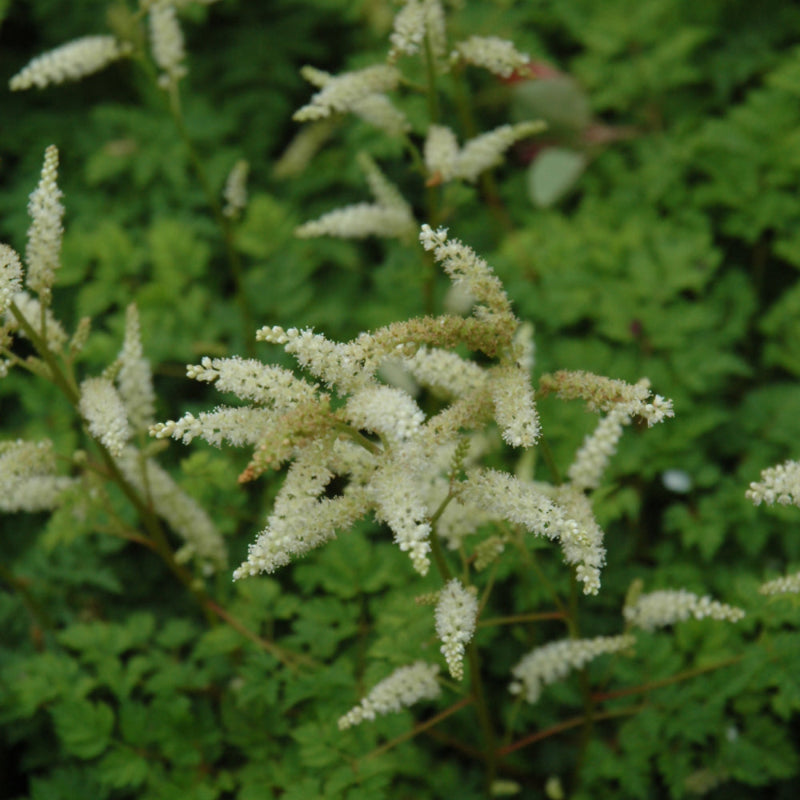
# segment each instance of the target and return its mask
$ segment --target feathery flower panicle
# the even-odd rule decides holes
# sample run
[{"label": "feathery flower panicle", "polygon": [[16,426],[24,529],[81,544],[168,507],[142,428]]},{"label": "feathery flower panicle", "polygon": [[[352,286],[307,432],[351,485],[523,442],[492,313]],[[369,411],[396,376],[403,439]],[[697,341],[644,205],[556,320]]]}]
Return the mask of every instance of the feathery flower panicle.
[{"label": "feathery flower panicle", "polygon": [[633,384],[582,371],[559,371],[550,375],[542,376],[539,385],[540,393],[545,394],[554,391],[563,399],[582,399],[586,401],[588,409],[595,412],[608,412],[615,408],[624,408],[630,417],[637,416],[645,420],[649,427],[675,415],[670,401],[658,395],[651,398],[650,382],[646,377]]},{"label": "feathery flower panicle", "polygon": [[468,480],[460,486],[460,495],[470,502],[481,507],[495,519],[506,519],[523,527],[533,534],[560,541],[566,562],[577,566],[576,576],[583,584],[584,594],[596,594],[599,589],[599,568],[605,560],[605,551],[598,539],[596,525],[585,527],[570,516],[566,510],[533,485],[524,483],[513,476],[493,470],[473,470],[468,473]]},{"label": "feathery flower panicle", "polygon": [[513,338],[513,342],[515,349],[515,361],[519,368],[523,370],[529,377],[532,374],[535,362],[535,351],[534,328],[533,324],[529,322],[522,322],[518,327]]},{"label": "feathery flower panicle", "polygon": [[409,554],[414,568],[420,575],[426,575],[430,564],[429,560],[431,528],[428,510],[419,487],[419,477],[425,463],[420,457],[421,453],[413,446],[404,448],[397,448],[390,459],[386,460],[370,479],[368,487],[370,498],[375,505],[376,517],[390,527],[394,535],[394,539],[401,551]]},{"label": "feathery flower panicle", "polygon": [[478,612],[478,602],[476,592],[464,587],[459,580],[454,578],[448,582],[441,592],[435,611],[435,625],[437,636],[442,642],[441,651],[445,657],[450,674],[455,680],[463,679],[463,658],[466,644],[470,643],[475,631]]},{"label": "feathery flower panicle", "polygon": [[530,121],[517,123],[512,125],[504,125],[467,141],[461,150],[458,161],[458,177],[471,182],[475,181],[483,171],[501,164],[503,155],[510,146],[520,140],[542,132],[547,127],[543,121]]},{"label": "feathery flower panicle", "polygon": [[376,716],[400,711],[422,700],[435,699],[440,695],[440,687],[436,679],[440,667],[422,661],[418,661],[411,665],[399,668],[382,681],[378,683],[360,703],[339,719],[338,726],[341,731],[361,723],[365,720],[374,720]]},{"label": "feathery flower panicle", "polygon": [[760,586],[758,591],[762,594],[767,595],[771,595],[789,593],[800,593],[800,572],[794,574],[783,576],[764,583]]},{"label": "feathery flower panicle", "polygon": [[624,608],[623,613],[626,620],[632,626],[647,631],[652,631],[660,627],[665,627],[693,617],[699,620],[707,618],[737,622],[745,616],[744,610],[713,600],[708,596],[701,597],[684,589],[678,590],[661,590],[639,596],[634,604]]},{"label": "feathery flower panicle", "polygon": [[492,536],[479,543],[475,549],[475,559],[473,563],[476,571],[481,572],[493,563],[503,552],[505,548],[505,542],[502,536]]},{"label": "feathery flower panicle", "polygon": [[46,150],[39,186],[30,194],[28,210],[32,223],[28,230],[26,253],[27,274],[26,281],[28,288],[38,293],[45,301],[49,301],[49,293],[55,278],[55,271],[60,265],[60,253],[63,231],[62,222],[64,208],[60,201],[63,195],[57,184],[58,168],[58,149],[51,144]]},{"label": "feathery flower panicle", "polygon": [[583,593],[596,595],[600,588],[600,572],[606,561],[606,551],[604,545],[604,533],[595,519],[591,503],[582,490],[571,483],[552,488],[552,497],[566,513],[578,526],[578,533],[571,536],[561,536],[560,542],[566,563],[576,565],[576,578],[583,586]]},{"label": "feathery flower panicle", "polygon": [[776,503],[783,505],[793,505],[800,506],[800,462],[789,460],[782,464],[770,467],[761,472],[761,481],[751,483],[746,495],[755,505],[759,505],[763,502],[769,505]]},{"label": "feathery flower panicle", "polygon": [[430,126],[424,149],[425,164],[432,177],[444,182],[459,179],[474,183],[483,171],[501,164],[504,152],[513,144],[522,139],[542,132],[547,125],[539,120],[508,125],[504,125],[467,141],[463,147],[459,149],[455,135],[449,128],[435,125]]},{"label": "feathery flower panicle", "polygon": [[189,444],[196,438],[200,438],[217,447],[227,442],[235,446],[252,445],[258,444],[270,429],[272,414],[265,409],[249,407],[236,408],[220,406],[211,412],[202,412],[196,417],[188,411],[182,418],[152,425],[149,429],[150,435],[157,439],[170,438]]},{"label": "feathery flower panicle", "polygon": [[458,176],[458,163],[460,150],[455,133],[447,126],[432,124],[429,128],[424,145],[423,154],[426,167],[431,176],[438,176],[440,180],[446,182],[452,180]]},{"label": "feathery flower panicle", "polygon": [[71,80],[78,80],[99,71],[111,63],[129,54],[131,46],[119,42],[114,37],[102,35],[79,38],[35,58],[9,81],[9,86],[12,91],[41,88]]},{"label": "feathery flower panicle", "polygon": [[[57,321],[50,308],[45,308],[45,330],[42,332],[41,317],[41,304],[39,300],[33,297],[25,291],[20,291],[11,299],[31,328],[40,336],[44,335],[48,348],[53,351],[60,351],[67,341],[68,337],[61,324]],[[6,325],[8,330],[15,331],[22,337],[27,338],[26,330],[18,325],[16,318],[12,315],[6,314]]]},{"label": "feathery flower panicle", "polygon": [[529,55],[518,52],[512,42],[496,37],[471,36],[468,40],[457,43],[451,57],[452,63],[461,60],[476,66],[483,67],[499,77],[507,78],[529,62]]},{"label": "feathery flower panicle", "polygon": [[464,359],[455,353],[438,348],[429,348],[422,346],[414,355],[403,362],[417,381],[422,385],[438,394],[448,398],[455,398],[472,392],[484,386],[488,379],[487,373],[475,363]]},{"label": "feathery flower panicle", "polygon": [[79,410],[87,422],[91,435],[102,443],[114,457],[120,456],[126,443],[131,435],[125,406],[120,395],[109,379],[102,377],[84,379],[80,386]]},{"label": "feathery flower panicle", "polygon": [[540,427],[529,378],[529,374],[514,364],[502,364],[492,369],[489,383],[497,421],[505,442],[514,447],[531,447],[536,441],[540,433]]},{"label": "feathery flower panicle", "polygon": [[300,73],[310,82],[320,87],[320,91],[313,95],[310,102],[297,111],[293,117],[296,121],[313,121],[328,117],[334,113],[343,113],[355,110],[360,102],[371,95],[395,89],[400,79],[400,73],[393,67],[386,65],[376,65],[359,70],[343,73],[337,76],[332,76],[322,71],[305,67]]},{"label": "feathery flower panicle", "polygon": [[[374,127],[393,137],[402,135],[411,129],[411,125],[403,112],[396,108],[385,94],[377,91],[371,91],[358,98],[353,100],[347,108],[340,111],[348,111]],[[301,74],[311,83],[319,88],[323,89],[336,79],[331,74],[313,67],[307,66],[301,69]],[[329,119],[330,115],[326,115],[320,120],[325,121]],[[309,117],[306,121],[313,121]]]},{"label": "feathery flower panicle", "polygon": [[246,160],[240,159],[233,166],[227,178],[223,192],[225,203],[223,214],[230,218],[237,218],[247,205],[247,179],[249,174],[250,166]]},{"label": "feathery flower panicle", "polygon": [[326,443],[315,442],[298,453],[288,472],[276,499],[266,527],[249,547],[247,560],[233,572],[234,580],[264,572],[271,572],[289,563],[294,556],[300,556],[335,537],[336,529],[349,527],[366,512],[368,505],[364,492],[359,487],[347,488],[342,496],[327,499],[324,495],[325,488],[333,476],[325,462]]},{"label": "feathery flower panicle", "polygon": [[306,169],[313,158],[331,136],[336,127],[336,122],[332,119],[323,119],[323,120],[305,125],[297,133],[273,166],[273,175],[279,179],[287,179],[300,174]]},{"label": "feathery flower panicle", "polygon": [[124,342],[119,356],[120,368],[117,378],[117,384],[120,396],[125,406],[127,417],[134,431],[144,431],[152,425],[155,407],[155,395],[149,361],[143,355],[139,314],[135,303],[127,306]]},{"label": "feathery flower panicle", "polygon": [[20,511],[35,512],[51,510],[58,506],[62,492],[76,484],[76,479],[56,475],[56,458],[50,439],[37,442],[17,440],[6,442],[0,442],[0,510],[7,512],[16,512]]},{"label": "feathery flower panicle", "polygon": [[296,229],[295,234],[301,238],[313,238],[321,236],[362,239],[371,236],[390,238],[406,238],[415,227],[414,221],[402,209],[385,207],[377,204],[360,203],[327,212],[317,219],[303,224]]},{"label": "feathery flower panicle", "polygon": [[346,344],[335,343],[309,329],[300,331],[295,328],[284,329],[278,326],[264,327],[257,331],[256,340],[283,345],[286,352],[294,356],[300,365],[315,377],[321,379],[329,386],[350,394],[375,381],[372,377],[380,364],[376,363],[367,366],[370,342],[366,339],[362,341],[358,339]]},{"label": "feathery flower panicle", "polygon": [[425,251],[432,251],[435,259],[442,267],[454,283],[464,283],[477,302],[485,304],[492,313],[513,316],[508,298],[500,281],[485,261],[481,258],[469,247],[464,245],[457,239],[448,240],[448,229],[441,227],[435,231],[427,224],[422,224],[419,238]]},{"label": "feathery flower panicle", "polygon": [[291,371],[278,366],[266,365],[256,359],[243,359],[237,356],[225,359],[202,357],[200,365],[187,365],[187,376],[195,380],[211,383],[215,381],[218,391],[233,393],[242,400],[250,400],[281,413],[288,411],[297,405],[314,401],[319,387],[296,377]]},{"label": "feathery flower panicle", "polygon": [[396,388],[375,385],[366,387],[349,398],[345,410],[346,418],[358,429],[365,429],[382,434],[391,444],[396,445],[418,437],[425,418],[423,413],[410,395]]},{"label": "feathery flower panicle", "polygon": [[149,25],[151,48],[153,59],[162,72],[158,80],[159,86],[164,89],[168,89],[175,84],[188,73],[183,62],[185,58],[184,37],[178,21],[174,4],[161,1],[151,6],[149,13]]},{"label": "feathery flower panicle", "polygon": [[377,202],[373,204],[359,203],[331,211],[312,221],[305,223],[296,229],[295,234],[302,238],[308,238],[327,235],[343,238],[362,238],[372,235],[393,238],[411,238],[416,231],[417,225],[411,208],[406,202],[397,188],[385,176],[370,157],[361,152],[358,159],[359,164],[366,175],[370,189]]},{"label": "feathery flower panicle", "polygon": [[391,47],[388,57],[390,62],[395,61],[401,54],[412,55],[418,52],[425,38],[426,33],[425,18],[426,14],[424,0],[407,0],[394,19],[393,28],[390,38]]},{"label": "feathery flower panicle", "polygon": [[563,678],[573,669],[581,668],[602,654],[618,652],[632,647],[635,643],[635,637],[629,634],[619,636],[601,636],[590,639],[572,639],[553,642],[538,648],[527,654],[512,670],[514,680],[509,687],[512,694],[521,694],[528,703],[537,703],[543,687]]},{"label": "feathery flower panicle", "polygon": [[359,152],[356,159],[359,166],[365,175],[371,192],[377,203],[382,207],[402,209],[411,214],[410,207],[394,183],[388,180],[372,158],[366,152]]},{"label": "feathery flower panicle", "polygon": [[630,415],[623,405],[612,410],[600,420],[593,433],[586,436],[573,461],[568,470],[568,477],[573,485],[582,490],[598,488],[611,456],[615,453],[625,425],[630,423]]},{"label": "feathery flower panicle", "polygon": [[17,293],[21,291],[23,271],[19,256],[14,249],[7,245],[0,243],[0,315],[5,313]]},{"label": "feathery flower panicle", "polygon": [[176,553],[176,560],[182,564],[195,559],[206,576],[226,567],[227,562],[227,550],[223,539],[210,517],[193,498],[181,489],[167,472],[151,459],[144,459],[138,451],[131,447],[125,447],[117,461],[127,480],[151,501],[155,510],[183,540],[184,544]]},{"label": "feathery flower panicle", "polygon": [[363,121],[391,137],[400,137],[411,130],[411,125],[405,114],[394,105],[386,95],[378,93],[372,93],[354,103],[350,111]]}]

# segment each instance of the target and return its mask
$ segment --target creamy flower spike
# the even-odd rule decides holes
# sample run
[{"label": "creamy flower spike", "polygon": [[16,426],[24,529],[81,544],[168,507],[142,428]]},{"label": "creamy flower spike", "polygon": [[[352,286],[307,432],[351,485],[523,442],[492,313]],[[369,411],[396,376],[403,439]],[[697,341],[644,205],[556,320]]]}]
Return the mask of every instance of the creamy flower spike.
[{"label": "creamy flower spike", "polygon": [[305,223],[296,229],[295,234],[303,239],[325,235],[343,238],[362,238],[373,235],[391,238],[411,238],[417,229],[412,210],[398,190],[384,175],[371,158],[362,153],[358,157],[359,164],[366,175],[370,189],[376,201],[372,204],[364,203],[355,204],[331,211],[314,220]]},{"label": "creamy flower spike", "polygon": [[176,85],[179,80],[188,73],[184,63],[185,57],[184,37],[178,21],[174,5],[164,2],[158,2],[151,7],[149,13],[149,26],[152,56],[155,62],[162,71],[158,81],[160,87],[166,89]]},{"label": "creamy flower spike", "polygon": [[7,512],[38,512],[55,509],[59,504],[62,493],[78,483],[77,479],[56,475],[57,463],[51,440],[35,442],[18,440],[11,442],[0,442],[0,510]]},{"label": "creamy flower spike", "polygon": [[[50,308],[45,308],[45,327],[43,331],[41,322],[42,314],[42,305],[39,300],[33,297],[27,291],[22,291],[13,296],[13,301],[19,311],[33,330],[39,335],[44,335],[48,347],[54,351],[58,351],[66,344],[68,337],[62,326],[55,317]],[[21,336],[27,339],[27,334],[24,328],[17,324],[16,317],[6,314],[6,323],[9,330],[15,331]]]},{"label": "creamy flower spike", "polygon": [[771,595],[789,593],[800,593],[800,572],[789,575],[780,577],[767,582],[763,584],[759,587],[759,593],[766,595]]},{"label": "creamy flower spike", "polygon": [[223,213],[226,217],[235,218],[239,216],[247,204],[247,182],[250,166],[246,160],[240,159],[233,166],[226,180],[223,195],[225,202]]},{"label": "creamy flower spike", "polygon": [[581,668],[602,654],[617,652],[630,648],[635,644],[635,637],[628,635],[602,636],[591,639],[573,639],[549,643],[530,652],[512,670],[514,680],[509,687],[512,694],[519,694],[530,704],[538,701],[543,687],[563,678],[573,669]]},{"label": "creamy flower spike", "polygon": [[445,657],[451,676],[457,680],[463,679],[463,659],[466,645],[470,642],[475,632],[478,609],[478,603],[476,592],[465,588],[458,579],[451,579],[441,592],[435,611],[435,623],[437,636],[442,643],[441,651]]},{"label": "creamy flower spike", "polygon": [[460,487],[460,495],[467,501],[481,508],[493,518],[506,519],[523,527],[531,533],[560,542],[566,563],[576,566],[576,578],[583,583],[584,594],[597,594],[600,586],[599,571],[605,561],[605,550],[602,540],[602,533],[587,508],[575,505],[575,498],[570,502],[571,508],[562,503],[564,498],[570,501],[569,495],[556,495],[561,502],[555,502],[538,486],[520,480],[511,475],[493,470],[476,470],[468,473],[468,480]]},{"label": "creamy flower spike", "polygon": [[438,666],[418,661],[411,665],[399,668],[373,688],[360,703],[339,719],[338,726],[341,731],[360,723],[365,720],[374,720],[376,716],[400,711],[424,699],[434,699],[438,697],[441,690],[436,678],[439,670]]},{"label": "creamy flower spike", "polygon": [[624,617],[629,624],[647,631],[652,631],[660,627],[665,627],[691,618],[722,620],[737,622],[745,616],[744,610],[714,600],[707,596],[701,597],[684,589],[677,590],[661,590],[639,596],[633,605],[624,607]]},{"label": "creamy flower spike", "polygon": [[124,403],[111,381],[103,377],[85,379],[80,386],[80,398],[79,405],[81,414],[87,422],[91,435],[103,444],[113,456],[119,456],[131,435]]},{"label": "creamy flower spike", "polygon": [[412,55],[420,51],[426,38],[434,58],[441,58],[444,53],[446,37],[444,12],[440,0],[406,0],[405,4],[395,17],[390,42],[392,46],[388,56],[390,61],[394,61],[401,55]]},{"label": "creamy flower spike", "polygon": [[761,481],[751,483],[746,495],[756,506],[763,502],[769,505],[776,503],[783,505],[795,505],[800,506],[800,462],[790,460],[782,464],[764,469],[761,474]]},{"label": "creamy flower spike", "polygon": [[510,77],[512,73],[527,65],[529,61],[529,55],[518,52],[512,42],[496,37],[471,36],[468,40],[457,43],[451,57],[451,61],[455,62],[460,60],[476,66],[483,67],[494,74],[504,78]]},{"label": "creamy flower spike", "polygon": [[73,80],[78,80],[99,71],[111,63],[129,54],[130,46],[121,43],[112,36],[88,36],[70,42],[37,57],[11,79],[8,85],[12,91],[40,88]]},{"label": "creamy flower spike", "polygon": [[328,117],[334,113],[344,113],[357,110],[359,103],[370,96],[392,90],[398,85],[400,74],[395,68],[387,65],[376,65],[336,76],[306,66],[301,72],[308,81],[321,88],[312,98],[310,103],[295,112],[294,117],[295,121],[313,121]]},{"label": "creamy flower spike", "polygon": [[32,221],[28,231],[28,238],[26,250],[26,283],[27,287],[46,299],[55,279],[55,271],[60,265],[60,254],[63,231],[62,222],[64,208],[60,201],[63,195],[57,184],[58,168],[58,149],[52,145],[47,147],[39,184],[30,196],[28,210]]},{"label": "creamy flower spike", "polygon": [[124,340],[122,350],[119,356],[120,368],[117,378],[117,384],[120,396],[124,404],[129,421],[135,431],[147,430],[154,422],[155,396],[152,381],[152,374],[149,361],[144,357],[141,341],[140,324],[138,310],[134,303],[127,307]]},{"label": "creamy flower spike", "polygon": [[196,561],[205,575],[209,575],[225,567],[227,563],[227,550],[224,540],[209,516],[199,504],[179,487],[167,472],[151,459],[144,459],[139,451],[131,447],[125,447],[116,460],[127,480],[152,503],[154,509],[183,540],[184,544],[175,554],[177,563],[185,563],[191,560]]},{"label": "creamy flower spike", "polygon": [[21,290],[23,270],[19,256],[10,246],[0,243],[0,314],[3,314],[10,305],[16,294]]},{"label": "creamy flower spike", "polygon": [[506,150],[513,144],[522,139],[542,132],[547,125],[539,120],[508,125],[504,125],[467,141],[460,149],[455,134],[447,127],[436,125],[430,125],[424,149],[425,162],[432,180],[437,179],[444,182],[459,179],[474,183],[483,171],[499,165]]}]

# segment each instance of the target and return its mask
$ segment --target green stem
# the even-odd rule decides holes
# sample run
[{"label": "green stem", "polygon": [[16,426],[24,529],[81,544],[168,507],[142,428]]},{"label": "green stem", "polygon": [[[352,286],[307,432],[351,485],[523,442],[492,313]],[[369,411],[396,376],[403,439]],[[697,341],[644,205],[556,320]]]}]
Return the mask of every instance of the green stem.
[{"label": "green stem", "polygon": [[738,655],[702,667],[698,667],[678,673],[673,676],[626,689],[610,692],[594,693],[593,698],[594,703],[599,703],[614,699],[648,692],[652,690],[693,678],[703,674],[734,665],[743,660],[744,655]]},{"label": "green stem", "polygon": [[[498,756],[502,758],[516,751],[570,729],[578,727],[584,724],[584,717],[581,715],[564,721],[544,730],[540,730],[506,746],[498,749]],[[615,718],[616,717],[633,715],[645,709],[648,704],[644,703],[634,707],[612,710],[595,714],[594,719],[598,721]]]},{"label": "green stem", "polygon": [[517,624],[531,622],[560,619],[562,620],[566,618],[564,611],[552,611],[550,612],[539,612],[505,616],[486,619],[478,622],[477,627],[486,627]]},{"label": "green stem", "polygon": [[443,721],[474,701],[470,695],[458,701],[452,706],[444,711],[425,721],[416,725],[409,731],[401,735],[370,752],[360,759],[360,763],[377,757]]},{"label": "green stem", "polygon": [[489,790],[496,777],[498,753],[495,734],[485,695],[481,678],[479,657],[473,640],[466,645],[466,652],[470,667],[470,678],[475,705],[483,738],[486,763],[486,783]]}]

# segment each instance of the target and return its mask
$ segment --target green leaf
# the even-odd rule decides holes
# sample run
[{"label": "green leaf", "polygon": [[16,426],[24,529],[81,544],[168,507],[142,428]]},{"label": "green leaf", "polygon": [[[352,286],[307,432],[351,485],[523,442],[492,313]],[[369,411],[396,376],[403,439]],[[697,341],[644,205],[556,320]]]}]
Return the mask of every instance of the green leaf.
[{"label": "green leaf", "polygon": [[147,758],[131,749],[115,748],[105,754],[97,766],[98,777],[105,785],[119,789],[127,787],[138,787],[145,783],[150,771],[150,764]]},{"label": "green leaf", "polygon": [[111,708],[103,702],[93,702],[85,700],[65,700],[49,709],[55,725],[56,732],[67,752],[84,759],[94,758],[104,752],[109,745],[114,724],[114,714]]}]

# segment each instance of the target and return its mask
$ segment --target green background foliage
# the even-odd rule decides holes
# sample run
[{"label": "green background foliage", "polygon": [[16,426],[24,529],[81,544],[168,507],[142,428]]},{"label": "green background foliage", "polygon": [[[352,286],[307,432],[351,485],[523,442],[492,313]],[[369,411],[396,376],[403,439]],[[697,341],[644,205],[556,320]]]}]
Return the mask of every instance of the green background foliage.
[{"label": "green background foliage", "polygon": [[[495,174],[499,215],[475,186],[446,187],[443,221],[497,270],[520,318],[536,324],[537,373],[579,368],[633,382],[646,374],[657,392],[674,399],[676,418],[651,431],[629,430],[594,501],[610,554],[601,595],[581,606],[584,635],[615,633],[624,596],[635,577],[649,589],[680,586],[747,608],[748,618],[736,626],[693,621],[641,637],[634,658],[607,659],[547,690],[536,707],[511,706],[507,691],[509,669],[524,651],[564,633],[558,622],[478,629],[487,691],[513,741],[580,713],[585,679],[602,691],[646,687],[608,701],[587,742],[573,728],[511,753],[503,776],[519,783],[522,797],[540,797],[548,777],[559,775],[570,797],[681,798],[707,778],[709,798],[790,797],[800,778],[800,637],[796,602],[758,596],[758,582],[800,566],[797,509],[755,509],[743,493],[762,468],[800,454],[800,9],[790,3],[549,0],[534,3],[476,0],[452,16],[453,39],[476,33],[506,37],[569,81],[548,97],[485,75],[474,76],[474,115],[480,130],[537,112],[553,123],[540,148],[561,148],[568,158],[546,161],[518,146]],[[371,520],[278,574],[231,584],[229,571],[209,582],[215,600],[251,632],[305,657],[291,666],[229,625],[210,625],[150,550],[103,535],[103,520],[64,512],[52,516],[15,514],[0,519],[3,565],[0,575],[0,793],[10,798],[186,798],[191,799],[485,797],[473,709],[465,709],[412,739],[405,735],[435,708],[415,709],[340,733],[335,720],[394,668],[438,651],[429,608],[408,602],[437,584],[412,574],[406,559]],[[386,1],[222,2],[182,15],[190,64],[182,99],[186,128],[216,196],[236,159],[250,161],[250,201],[234,237],[254,325],[312,326],[336,340],[425,311],[426,276],[404,242],[294,239],[297,224],[367,195],[354,153],[366,149],[421,213],[424,188],[400,146],[354,118],[338,122],[309,169],[286,180],[272,170],[297,129],[290,116],[311,94],[297,71],[307,62],[333,73],[383,60],[394,7]],[[118,354],[127,303],[139,304],[145,352],[155,368],[159,420],[218,404],[214,391],[184,379],[184,366],[202,356],[252,353],[252,329],[245,330],[223,244],[184,146],[158,92],[131,63],[122,62],[82,82],[40,91],[2,94],[0,239],[24,252],[27,202],[47,144],[57,144],[68,216],[54,307],[68,326],[91,315],[94,330],[80,367],[95,375]],[[164,454],[183,486],[208,509],[227,536],[233,565],[241,562],[277,491],[278,477],[239,487],[244,454],[196,445]],[[80,35],[103,33],[122,13],[123,3],[0,2],[0,78],[3,84],[33,56]],[[14,372],[0,382],[3,439],[50,437],[67,457],[81,440],[70,410],[45,383]],[[568,577],[557,556],[533,546],[532,562],[500,566],[488,618],[548,609],[542,577],[568,594]],[[594,422],[579,406],[544,398],[539,406],[547,442],[562,470]],[[555,480],[545,464],[507,458],[503,466]],[[679,469],[689,478],[688,492],[673,492],[661,477]],[[405,108],[414,125],[424,126],[425,109],[412,97]],[[440,308],[448,283],[437,275],[431,302]],[[280,357],[262,345],[258,358]]]}]

